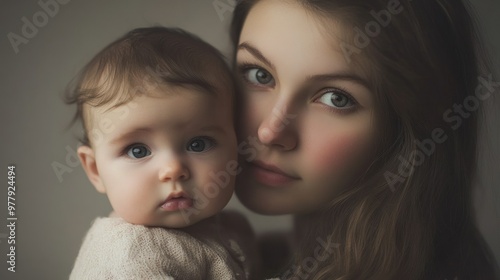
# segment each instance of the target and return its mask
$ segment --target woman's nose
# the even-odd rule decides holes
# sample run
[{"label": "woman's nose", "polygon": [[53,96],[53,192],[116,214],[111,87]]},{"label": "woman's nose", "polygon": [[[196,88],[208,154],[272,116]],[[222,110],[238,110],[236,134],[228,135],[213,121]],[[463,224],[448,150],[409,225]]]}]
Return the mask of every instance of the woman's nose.
[{"label": "woman's nose", "polygon": [[187,180],[190,176],[189,170],[183,162],[177,157],[170,157],[167,161],[163,163],[159,173],[159,177],[160,181],[182,181]]},{"label": "woman's nose", "polygon": [[262,144],[281,149],[281,150],[286,151],[295,149],[298,143],[298,138],[292,122],[298,116],[291,113],[287,106],[282,106],[276,105],[263,120],[260,125],[257,132],[259,140]]}]

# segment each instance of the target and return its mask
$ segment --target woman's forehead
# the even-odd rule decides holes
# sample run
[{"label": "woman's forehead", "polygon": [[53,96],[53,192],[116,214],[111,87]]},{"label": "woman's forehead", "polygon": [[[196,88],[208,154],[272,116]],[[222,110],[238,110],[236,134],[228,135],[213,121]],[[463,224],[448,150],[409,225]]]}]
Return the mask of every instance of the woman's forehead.
[{"label": "woman's forehead", "polygon": [[[302,5],[288,1],[261,1],[253,7],[248,16],[243,27],[238,48],[238,58],[244,58],[262,56],[282,73],[288,71],[300,71],[301,75],[308,76],[343,73],[352,73],[364,77],[363,73],[359,70],[356,63],[352,63],[342,50],[342,45],[347,43],[342,40],[342,26],[336,21],[327,21],[315,18],[315,14],[305,9]],[[321,26],[328,23],[328,27]]]}]

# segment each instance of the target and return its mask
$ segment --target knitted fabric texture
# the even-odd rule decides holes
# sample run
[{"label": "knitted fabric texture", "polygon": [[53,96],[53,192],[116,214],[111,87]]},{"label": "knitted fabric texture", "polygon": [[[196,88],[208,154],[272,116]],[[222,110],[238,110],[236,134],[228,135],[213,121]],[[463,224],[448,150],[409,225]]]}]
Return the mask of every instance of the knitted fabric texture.
[{"label": "knitted fabric texture", "polygon": [[77,279],[180,279],[247,279],[249,275],[247,260],[237,243],[233,240],[227,240],[230,245],[226,246],[220,242],[213,231],[209,230],[203,237],[195,236],[179,230],[129,224],[120,218],[97,218],[93,223],[85,238],[76,260],[70,276],[70,280]]}]

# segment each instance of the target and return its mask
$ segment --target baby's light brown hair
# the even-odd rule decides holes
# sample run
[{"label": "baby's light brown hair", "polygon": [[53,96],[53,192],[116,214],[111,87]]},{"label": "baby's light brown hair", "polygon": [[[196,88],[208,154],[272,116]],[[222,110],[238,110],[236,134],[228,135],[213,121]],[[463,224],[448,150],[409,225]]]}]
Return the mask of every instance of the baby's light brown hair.
[{"label": "baby's light brown hair", "polygon": [[85,145],[91,145],[88,133],[90,129],[91,117],[88,107],[103,107],[116,108],[143,94],[151,94],[151,89],[160,86],[178,86],[191,87],[208,94],[226,94],[232,105],[237,88],[228,65],[223,55],[214,47],[192,34],[177,28],[155,27],[134,29],[110,44],[97,54],[84,68],[66,92],[65,98],[66,104],[76,104],[78,108],[72,122],[81,121],[84,129],[83,137],[79,140]]}]

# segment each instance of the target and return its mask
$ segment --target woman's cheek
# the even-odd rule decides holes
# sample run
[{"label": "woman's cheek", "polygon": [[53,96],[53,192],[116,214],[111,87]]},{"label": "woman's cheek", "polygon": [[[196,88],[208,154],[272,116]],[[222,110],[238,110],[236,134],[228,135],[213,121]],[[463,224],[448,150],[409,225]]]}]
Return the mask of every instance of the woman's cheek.
[{"label": "woman's cheek", "polygon": [[319,174],[327,174],[327,175],[343,173],[350,173],[348,169],[350,169],[356,161],[360,160],[359,155],[360,151],[365,150],[361,147],[363,143],[361,135],[354,133],[350,134],[336,135],[311,138],[307,149],[305,150],[309,157],[308,161],[311,167]]}]

